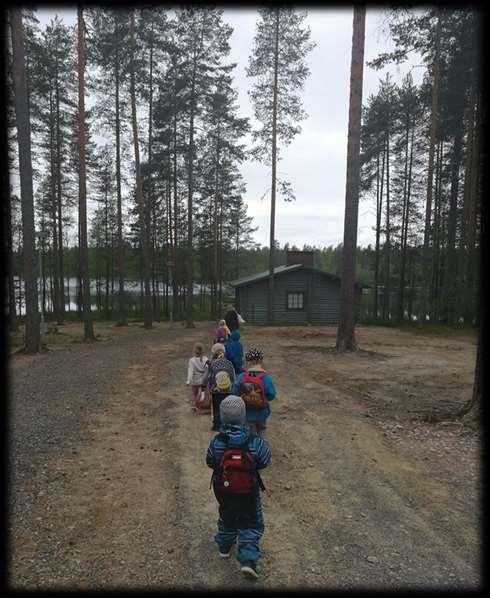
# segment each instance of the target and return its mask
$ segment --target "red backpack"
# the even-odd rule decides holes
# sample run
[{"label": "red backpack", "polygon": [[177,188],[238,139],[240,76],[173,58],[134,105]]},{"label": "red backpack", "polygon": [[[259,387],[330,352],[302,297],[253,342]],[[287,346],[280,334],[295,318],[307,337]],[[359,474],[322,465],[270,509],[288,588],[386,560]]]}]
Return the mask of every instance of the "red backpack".
[{"label": "red backpack", "polygon": [[[213,475],[216,482],[216,488],[219,492],[227,494],[236,494],[241,495],[254,493],[258,484],[263,491],[265,488],[256,467],[254,458],[248,449],[248,444],[251,437],[249,436],[241,446],[234,448],[226,448],[223,453],[220,462]],[[226,441],[227,437],[218,435]]]},{"label": "red backpack", "polygon": [[241,381],[238,393],[244,402],[247,408],[252,409],[261,409],[265,407],[267,403],[267,399],[264,386],[263,377],[268,373],[264,372],[259,372],[253,376],[248,372],[245,372],[244,376]]}]

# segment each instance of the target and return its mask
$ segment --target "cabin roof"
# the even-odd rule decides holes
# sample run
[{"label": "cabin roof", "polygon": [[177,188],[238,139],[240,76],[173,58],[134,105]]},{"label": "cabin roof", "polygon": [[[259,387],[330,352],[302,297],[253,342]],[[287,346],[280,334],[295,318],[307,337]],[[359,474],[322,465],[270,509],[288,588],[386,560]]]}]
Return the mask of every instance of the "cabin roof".
[{"label": "cabin roof", "polygon": [[[332,280],[336,280],[340,282],[341,278],[338,276],[315,267],[304,266],[303,264],[295,264],[291,265],[282,265],[274,268],[274,277],[301,269],[321,274]],[[230,280],[230,285],[234,287],[246,286],[246,285],[258,282],[269,278],[269,270],[267,270],[256,274],[231,281]],[[356,282],[356,286],[361,287],[368,287],[368,285]]]}]

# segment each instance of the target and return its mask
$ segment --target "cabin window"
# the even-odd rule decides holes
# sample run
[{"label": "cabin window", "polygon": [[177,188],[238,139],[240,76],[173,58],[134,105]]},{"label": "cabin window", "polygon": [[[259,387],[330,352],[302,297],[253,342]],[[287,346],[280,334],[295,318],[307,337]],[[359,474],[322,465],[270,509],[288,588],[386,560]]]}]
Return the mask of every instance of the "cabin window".
[{"label": "cabin window", "polygon": [[291,310],[300,310],[304,309],[304,293],[300,292],[300,293],[296,292],[287,293],[287,308]]}]

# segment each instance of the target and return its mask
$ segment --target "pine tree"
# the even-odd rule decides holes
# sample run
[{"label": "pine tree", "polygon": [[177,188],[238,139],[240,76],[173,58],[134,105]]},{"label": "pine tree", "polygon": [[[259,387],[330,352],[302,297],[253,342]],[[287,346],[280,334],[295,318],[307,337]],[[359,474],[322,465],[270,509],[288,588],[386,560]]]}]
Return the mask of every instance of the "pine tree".
[{"label": "pine tree", "polygon": [[9,13],[11,32],[13,63],[13,76],[15,115],[16,120],[19,158],[19,167],[22,209],[22,246],[25,289],[26,318],[25,339],[25,348],[28,353],[35,353],[40,351],[40,324],[38,306],[38,297],[34,218],[33,189],[29,110],[29,104],[25,65],[24,42],[24,34],[21,9],[10,9]]},{"label": "pine tree", "polygon": [[249,94],[253,104],[256,119],[262,123],[262,128],[253,132],[253,141],[258,142],[253,151],[253,157],[271,166],[271,209],[269,266],[268,321],[273,324],[274,253],[275,241],[275,207],[278,182],[286,199],[292,199],[291,186],[285,181],[277,181],[277,163],[279,159],[279,144],[288,145],[301,129],[297,123],[307,117],[301,106],[299,94],[309,73],[305,60],[307,54],[315,47],[310,41],[310,29],[303,26],[306,16],[306,11],[300,11],[289,8],[260,8],[253,48],[247,71],[247,76],[256,78],[256,82]]},{"label": "pine tree", "polygon": [[355,335],[355,282],[357,234],[360,164],[360,148],[363,72],[364,54],[365,20],[365,7],[354,8],[351,66],[349,116],[347,154],[346,201],[344,224],[344,233],[340,306],[340,315],[336,347],[338,351],[357,350]]},{"label": "pine tree", "polygon": [[80,250],[80,262],[81,276],[83,284],[83,307],[84,329],[84,339],[87,343],[95,340],[91,314],[90,281],[88,269],[87,217],[86,202],[86,166],[85,143],[86,134],[85,127],[85,86],[84,82],[85,68],[85,38],[84,29],[83,9],[79,7],[77,23],[78,27],[78,116],[79,120],[78,124],[79,144],[78,142],[79,158],[79,216],[80,238],[79,244]]}]

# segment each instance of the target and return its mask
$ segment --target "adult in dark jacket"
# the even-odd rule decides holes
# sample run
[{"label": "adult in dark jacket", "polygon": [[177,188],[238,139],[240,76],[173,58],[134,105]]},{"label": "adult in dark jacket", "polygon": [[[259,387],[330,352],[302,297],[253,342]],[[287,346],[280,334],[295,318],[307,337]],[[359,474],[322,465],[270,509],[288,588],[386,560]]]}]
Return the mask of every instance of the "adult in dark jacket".
[{"label": "adult in dark jacket", "polygon": [[234,307],[228,306],[228,309],[224,317],[226,324],[230,330],[232,332],[239,329],[239,322],[238,315]]}]

